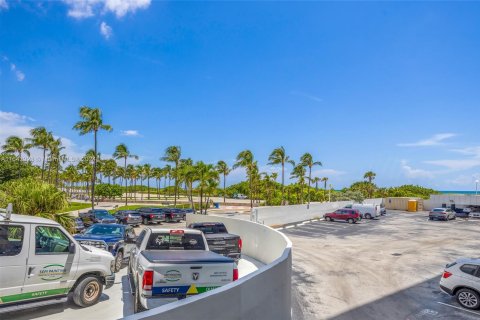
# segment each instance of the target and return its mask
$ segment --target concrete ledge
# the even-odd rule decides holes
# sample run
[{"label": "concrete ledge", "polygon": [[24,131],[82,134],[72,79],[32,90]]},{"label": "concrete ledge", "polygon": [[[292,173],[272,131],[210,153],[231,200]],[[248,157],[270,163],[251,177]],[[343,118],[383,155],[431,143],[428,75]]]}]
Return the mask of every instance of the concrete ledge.
[{"label": "concrete ledge", "polygon": [[124,318],[129,320],[148,319],[176,320],[181,319],[200,319],[219,320],[234,319],[291,320],[291,296],[292,246],[290,240],[282,234],[269,227],[248,221],[215,216],[195,215],[187,215],[187,223],[214,221],[223,222],[230,231],[241,236],[243,243],[242,252],[249,256],[266,264],[256,271],[234,282],[209,292],[131,316]]}]

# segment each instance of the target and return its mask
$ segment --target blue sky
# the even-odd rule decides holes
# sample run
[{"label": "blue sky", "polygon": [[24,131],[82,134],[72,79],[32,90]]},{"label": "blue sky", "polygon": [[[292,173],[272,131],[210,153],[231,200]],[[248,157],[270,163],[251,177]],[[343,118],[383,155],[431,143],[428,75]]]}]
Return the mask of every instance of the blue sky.
[{"label": "blue sky", "polygon": [[[366,170],[376,171],[378,186],[388,186],[410,183],[420,184],[442,190],[471,190],[480,173],[480,3],[414,2],[165,2],[145,0],[116,1],[78,0],[42,2],[0,0],[0,143],[10,134],[26,136],[30,127],[43,125],[63,139],[70,156],[75,157],[92,147],[92,137],[79,135],[71,128],[78,119],[78,110],[81,104],[103,108],[105,122],[113,126],[114,132],[100,135],[100,152],[107,157],[118,143],[124,142],[145,162],[162,165],[159,159],[167,145],[180,145],[185,157],[212,162],[222,159],[232,165],[237,152],[247,148],[253,151],[263,171],[279,170],[266,165],[272,148],[283,145],[294,160],[307,151],[324,164],[315,170],[315,175],[328,177],[336,189],[361,179]],[[245,173],[238,171],[232,173],[230,182],[240,181]]]}]

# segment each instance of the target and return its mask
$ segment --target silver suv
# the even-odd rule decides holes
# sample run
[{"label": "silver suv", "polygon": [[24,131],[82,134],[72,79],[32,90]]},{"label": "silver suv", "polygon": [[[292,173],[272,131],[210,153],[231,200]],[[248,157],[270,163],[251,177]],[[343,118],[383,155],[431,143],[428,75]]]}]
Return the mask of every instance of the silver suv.
[{"label": "silver suv", "polygon": [[447,265],[440,281],[440,288],[445,292],[452,296],[456,296],[457,301],[464,307],[470,309],[480,309],[480,259],[464,258]]}]

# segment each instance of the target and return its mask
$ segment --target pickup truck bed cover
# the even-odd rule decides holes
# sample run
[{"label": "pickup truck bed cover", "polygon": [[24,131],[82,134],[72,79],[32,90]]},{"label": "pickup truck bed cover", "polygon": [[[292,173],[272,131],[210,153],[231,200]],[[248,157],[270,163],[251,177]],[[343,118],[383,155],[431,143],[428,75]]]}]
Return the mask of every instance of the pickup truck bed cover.
[{"label": "pickup truck bed cover", "polygon": [[171,250],[167,251],[163,250],[148,250],[140,252],[149,262],[154,263],[167,263],[182,264],[203,263],[201,264],[210,263],[231,263],[235,261],[230,258],[222,256],[213,252],[208,251],[186,250]]}]

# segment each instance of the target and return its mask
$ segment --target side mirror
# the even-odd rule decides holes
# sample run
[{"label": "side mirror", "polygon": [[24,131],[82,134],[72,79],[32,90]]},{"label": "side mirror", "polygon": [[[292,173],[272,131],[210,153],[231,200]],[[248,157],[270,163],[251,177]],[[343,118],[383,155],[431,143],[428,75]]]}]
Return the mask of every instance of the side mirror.
[{"label": "side mirror", "polygon": [[72,242],[70,242],[69,247],[69,254],[74,254],[76,250],[76,247],[74,243]]}]

